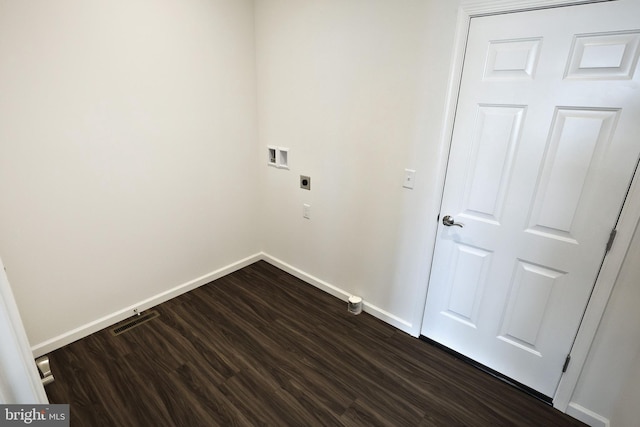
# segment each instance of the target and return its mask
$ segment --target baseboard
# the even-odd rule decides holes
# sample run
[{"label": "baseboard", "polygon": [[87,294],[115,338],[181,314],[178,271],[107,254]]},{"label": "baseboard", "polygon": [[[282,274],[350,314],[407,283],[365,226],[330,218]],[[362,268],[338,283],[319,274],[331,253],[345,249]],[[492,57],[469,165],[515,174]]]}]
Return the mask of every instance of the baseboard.
[{"label": "baseboard", "polygon": [[610,427],[610,422],[607,418],[603,417],[598,414],[587,409],[573,402],[570,402],[566,410],[566,414],[574,418],[587,424],[592,427]]},{"label": "baseboard", "polygon": [[50,339],[32,346],[31,349],[35,358],[48,353],[105,328],[115,324],[131,316],[134,308],[143,311],[148,309],[210,282],[263,259],[262,253],[258,253],[204,275],[134,304],[95,320],[72,330]]},{"label": "baseboard", "polygon": [[[34,357],[39,357],[119,322],[131,316],[134,308],[144,311],[205,284],[224,276],[258,261],[263,260],[324,291],[346,302],[351,294],[340,288],[305,272],[283,261],[265,253],[258,253],[185,283],[107,315],[67,332],[40,343],[36,344],[31,347]],[[370,303],[364,299],[363,310],[377,318],[409,334],[414,332],[412,324]]]},{"label": "baseboard", "polygon": [[[288,264],[283,261],[263,252],[263,260],[288,273],[328,293],[346,302],[351,294],[335,285],[329,283]],[[409,334],[415,333],[411,323],[404,320],[368,302],[363,297],[363,310],[377,318]]]}]

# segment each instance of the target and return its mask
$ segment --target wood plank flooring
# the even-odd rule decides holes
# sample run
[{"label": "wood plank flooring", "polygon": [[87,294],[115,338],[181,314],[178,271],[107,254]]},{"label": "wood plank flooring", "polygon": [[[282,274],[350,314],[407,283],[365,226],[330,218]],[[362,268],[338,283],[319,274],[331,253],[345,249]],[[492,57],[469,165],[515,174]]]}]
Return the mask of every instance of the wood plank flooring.
[{"label": "wood plank flooring", "polygon": [[584,425],[549,406],[470,366],[437,348],[397,330],[365,313],[355,316],[347,312],[345,303],[264,262],[259,262],[158,306],[159,317],[118,336],[104,330],[57,350],[49,355],[56,382],[46,387],[51,403],[71,403],[71,426],[448,426],[575,426]]}]

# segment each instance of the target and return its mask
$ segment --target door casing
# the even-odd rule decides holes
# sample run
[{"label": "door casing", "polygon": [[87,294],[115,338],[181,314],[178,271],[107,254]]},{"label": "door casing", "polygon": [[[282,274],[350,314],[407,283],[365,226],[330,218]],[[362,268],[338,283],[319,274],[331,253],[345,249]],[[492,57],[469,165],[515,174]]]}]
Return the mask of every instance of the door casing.
[{"label": "door casing", "polygon": [[[571,351],[571,362],[562,377],[553,399],[553,405],[556,409],[566,412],[606,307],[608,300],[632,239],[636,226],[640,221],[640,173],[635,173],[628,194],[616,226],[617,234],[614,244],[605,258]],[[440,153],[438,177],[438,196],[442,198],[456,110],[469,25],[471,18],[495,14],[500,14],[547,8],[613,1],[619,0],[475,0],[462,1],[458,13],[451,71],[448,86]],[[435,233],[430,243],[435,247]]]}]

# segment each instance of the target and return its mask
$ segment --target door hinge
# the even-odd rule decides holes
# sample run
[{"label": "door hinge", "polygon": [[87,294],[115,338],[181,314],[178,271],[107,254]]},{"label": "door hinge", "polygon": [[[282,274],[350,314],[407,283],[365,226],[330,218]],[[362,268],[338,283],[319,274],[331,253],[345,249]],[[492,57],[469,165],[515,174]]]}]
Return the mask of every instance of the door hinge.
[{"label": "door hinge", "polygon": [[614,227],[611,232],[609,238],[608,243],[607,241],[605,252],[609,252],[612,247],[614,241],[617,233],[617,231]]},{"label": "door hinge", "polygon": [[564,373],[566,372],[571,359],[571,356],[569,355],[568,354],[565,360],[564,364],[562,368],[562,373]]}]

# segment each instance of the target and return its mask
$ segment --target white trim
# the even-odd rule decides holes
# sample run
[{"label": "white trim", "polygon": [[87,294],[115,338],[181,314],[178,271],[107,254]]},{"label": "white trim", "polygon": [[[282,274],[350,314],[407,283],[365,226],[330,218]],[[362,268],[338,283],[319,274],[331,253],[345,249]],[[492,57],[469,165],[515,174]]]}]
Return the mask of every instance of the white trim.
[{"label": "white trim", "polygon": [[49,402],[37,369],[14,297],[1,260],[0,261],[0,334],[2,341],[0,348],[0,404],[48,404]]},{"label": "white trim", "polygon": [[566,410],[577,384],[608,302],[610,296],[631,243],[636,228],[640,222],[640,171],[637,171],[629,191],[616,228],[617,232],[616,238],[610,251],[605,258],[603,265],[597,280],[590,300],[571,352],[571,361],[566,372],[562,377],[554,398],[554,405],[557,409]]},{"label": "white trim", "polygon": [[610,423],[609,419],[601,416],[575,403],[571,402],[568,406],[566,412],[567,414],[576,419],[583,422],[592,427],[609,427]]},{"label": "white trim", "polygon": [[[247,266],[258,261],[263,260],[343,301],[347,301],[350,294],[342,289],[303,271],[277,258],[261,252],[248,257],[166,291],[124,308],[33,346],[32,350],[35,358],[41,356],[117,323],[133,315],[135,309],[142,311],[147,310],[155,306]],[[364,311],[397,328],[410,334],[412,330],[412,324],[370,303],[363,301]]]},{"label": "white trim", "polygon": [[[281,260],[263,252],[263,260],[288,273],[318,288],[343,301],[346,302],[351,295],[342,289],[288,264]],[[395,327],[400,330],[409,334],[413,332],[412,324],[378,307],[367,302],[366,299],[363,299],[363,310],[377,318]],[[345,304],[345,311],[348,309]]]},{"label": "white trim", "polygon": [[477,16],[504,13],[510,13],[520,11],[532,10],[557,7],[596,3],[617,0],[469,0],[463,2],[462,7],[469,16]]},{"label": "white trim", "polygon": [[[624,207],[617,227],[618,235],[614,246],[605,259],[602,269],[596,283],[571,353],[572,359],[567,371],[562,377],[554,396],[553,404],[556,409],[567,411],[571,397],[576,387],[578,380],[605,309],[615,281],[629,246],[633,232],[640,217],[640,177],[636,176]],[[442,196],[444,189],[444,185],[459,90],[470,21],[472,17],[554,7],[586,4],[617,0],[464,0],[459,9],[457,21],[450,80],[448,86],[445,115],[441,137],[437,186],[438,191],[437,195]],[[429,242],[433,249],[436,237],[434,233]],[[439,205],[433,213],[434,217],[438,215],[440,207]],[[434,250],[430,254],[433,259]]]},{"label": "white trim", "polygon": [[233,272],[249,265],[262,259],[261,253],[258,253],[185,283],[163,292],[93,321],[33,346],[32,350],[35,357],[48,353],[114,324],[133,315],[134,308],[142,311],[146,310],[171,299]]}]

